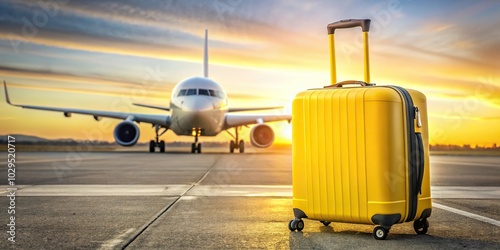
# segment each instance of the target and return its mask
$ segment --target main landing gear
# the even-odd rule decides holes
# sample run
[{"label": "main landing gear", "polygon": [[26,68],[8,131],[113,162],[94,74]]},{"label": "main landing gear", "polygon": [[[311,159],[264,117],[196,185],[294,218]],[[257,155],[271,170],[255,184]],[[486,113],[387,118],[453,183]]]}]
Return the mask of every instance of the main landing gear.
[{"label": "main landing gear", "polygon": [[168,129],[166,127],[160,134],[159,131],[161,127],[158,125],[154,125],[156,135],[155,140],[151,140],[149,144],[149,152],[155,152],[155,148],[159,148],[159,152],[165,152],[165,143],[162,139],[162,141],[159,141],[159,137],[165,133]]},{"label": "main landing gear", "polygon": [[191,144],[191,153],[201,153],[201,143],[198,143],[198,138],[201,134],[201,129],[196,130],[193,127],[192,134],[195,138],[195,142]]},{"label": "main landing gear", "polygon": [[[240,127],[235,127],[235,135],[231,134],[230,132],[226,130],[226,131],[235,139],[230,141],[230,145],[229,150],[230,148],[230,153],[234,153],[234,150],[238,148],[240,153],[244,153],[244,141],[242,140],[239,140],[239,130]],[[239,141],[238,143],[238,139]]]}]

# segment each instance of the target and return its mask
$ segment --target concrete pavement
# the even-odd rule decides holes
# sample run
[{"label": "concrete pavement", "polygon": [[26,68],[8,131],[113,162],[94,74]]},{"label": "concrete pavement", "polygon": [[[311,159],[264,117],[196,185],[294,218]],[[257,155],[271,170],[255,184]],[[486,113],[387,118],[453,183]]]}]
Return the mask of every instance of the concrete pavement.
[{"label": "concrete pavement", "polygon": [[[0,241],[0,249],[119,249],[125,247],[129,249],[157,248],[162,249],[238,249],[242,248],[261,249],[358,249],[403,248],[407,249],[438,248],[452,249],[469,248],[500,249],[500,227],[467,215],[472,214],[495,221],[500,221],[500,184],[496,185],[500,177],[500,158],[431,156],[431,165],[434,202],[442,206],[434,208],[428,235],[416,235],[410,223],[394,225],[386,241],[375,241],[371,234],[374,226],[333,223],[328,228],[315,221],[305,220],[304,232],[290,232],[286,224],[293,217],[291,203],[291,153],[284,151],[251,152],[247,154],[212,153],[197,155],[176,152],[150,154],[141,152],[59,153],[39,153],[19,152],[17,156],[16,227],[16,244],[7,241],[7,233]],[[1,186],[0,195],[0,220],[8,224],[6,186]],[[6,185],[6,169],[4,165],[0,172],[0,185]],[[461,214],[446,207],[465,212]],[[468,178],[466,173],[475,173]]]}]

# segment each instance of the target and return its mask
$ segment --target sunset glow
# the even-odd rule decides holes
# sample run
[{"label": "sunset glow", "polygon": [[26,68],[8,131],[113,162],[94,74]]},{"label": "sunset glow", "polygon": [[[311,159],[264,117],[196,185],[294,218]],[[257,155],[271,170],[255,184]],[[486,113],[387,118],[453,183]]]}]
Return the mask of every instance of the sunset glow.
[{"label": "sunset glow", "polygon": [[[311,88],[320,88],[329,84],[328,45],[326,24],[348,18],[372,18],[370,40],[371,80],[379,85],[397,85],[422,91],[428,98],[430,142],[434,144],[468,144],[489,146],[500,141],[500,17],[500,1],[378,1],[361,4],[357,1],[224,1],[60,1],[46,1],[50,6],[38,1],[0,1],[0,80],[8,82],[11,99],[14,103],[102,110],[129,111],[154,114],[162,111],[132,106],[133,102],[167,106],[169,102],[170,92],[176,83],[188,77],[202,74],[203,35],[206,27],[209,32],[210,77],[222,85],[228,93],[231,107],[286,106],[284,110],[270,112],[291,113],[290,105],[296,93]],[[50,138],[91,139],[113,141],[113,129],[119,120],[105,119],[97,123],[91,116],[75,115],[69,119],[58,113],[24,109],[8,106],[1,97],[0,134],[24,134]],[[363,75],[360,30],[344,30],[337,34],[338,80],[361,79]],[[275,131],[277,143],[291,143],[291,128],[287,122],[269,123]],[[149,124],[140,124],[141,133],[140,142],[146,142],[155,136]],[[167,141],[192,141],[191,137],[179,137],[169,131],[162,138]],[[230,138],[225,132],[216,137],[202,137],[201,141],[226,141]],[[242,135],[247,142],[250,128],[243,128]]]}]

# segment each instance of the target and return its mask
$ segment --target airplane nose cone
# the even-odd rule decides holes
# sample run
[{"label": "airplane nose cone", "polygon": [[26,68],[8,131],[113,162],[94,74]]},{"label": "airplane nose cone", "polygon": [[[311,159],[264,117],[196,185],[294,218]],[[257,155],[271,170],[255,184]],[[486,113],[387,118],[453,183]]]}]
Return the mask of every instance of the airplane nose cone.
[{"label": "airplane nose cone", "polygon": [[199,112],[208,111],[213,109],[213,105],[211,101],[204,98],[192,98],[188,99],[183,102],[181,107],[183,111],[190,112]]},{"label": "airplane nose cone", "polygon": [[207,126],[213,118],[211,118],[212,114],[212,110],[214,109],[213,105],[211,101],[203,98],[193,98],[190,100],[186,100],[182,103],[181,108],[184,114],[183,119],[182,119],[186,127],[195,128],[201,128]]}]

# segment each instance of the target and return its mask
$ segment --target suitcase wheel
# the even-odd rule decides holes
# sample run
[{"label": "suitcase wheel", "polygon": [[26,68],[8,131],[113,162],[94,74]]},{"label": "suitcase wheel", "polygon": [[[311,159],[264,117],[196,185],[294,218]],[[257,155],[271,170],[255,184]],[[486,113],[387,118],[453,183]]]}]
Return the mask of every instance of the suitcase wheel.
[{"label": "suitcase wheel", "polygon": [[373,233],[374,238],[378,240],[385,240],[389,232],[389,229],[387,229],[381,226],[378,226],[374,228]]},{"label": "suitcase wheel", "polygon": [[331,222],[327,221],[319,221],[325,226],[329,226]]},{"label": "suitcase wheel", "polygon": [[302,219],[296,220],[294,219],[289,222],[288,227],[290,231],[296,231],[294,230],[301,231],[304,229],[304,223]]},{"label": "suitcase wheel", "polygon": [[427,219],[425,218],[417,220],[415,220],[413,225],[414,229],[417,234],[422,235],[426,234],[429,226],[429,223]]}]

